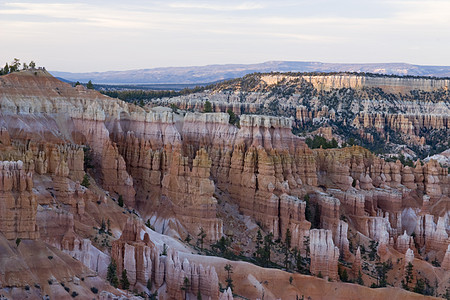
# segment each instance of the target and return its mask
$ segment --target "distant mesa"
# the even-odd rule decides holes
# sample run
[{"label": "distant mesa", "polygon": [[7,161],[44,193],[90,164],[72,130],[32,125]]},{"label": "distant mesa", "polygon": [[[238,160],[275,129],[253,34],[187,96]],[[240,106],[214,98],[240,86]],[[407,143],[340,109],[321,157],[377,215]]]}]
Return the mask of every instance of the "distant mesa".
[{"label": "distant mesa", "polygon": [[420,76],[443,77],[450,77],[450,66],[432,66],[416,65],[404,63],[377,63],[355,64],[333,63],[310,62],[294,61],[270,61],[257,64],[232,64],[216,65],[181,67],[170,67],[146,69],[119,71],[76,73],[53,71],[49,72],[54,76],[75,82],[77,81],[84,82],[91,80],[96,83],[113,84],[164,84],[182,83],[186,84],[205,83],[240,77],[256,72],[357,72],[402,75]]}]

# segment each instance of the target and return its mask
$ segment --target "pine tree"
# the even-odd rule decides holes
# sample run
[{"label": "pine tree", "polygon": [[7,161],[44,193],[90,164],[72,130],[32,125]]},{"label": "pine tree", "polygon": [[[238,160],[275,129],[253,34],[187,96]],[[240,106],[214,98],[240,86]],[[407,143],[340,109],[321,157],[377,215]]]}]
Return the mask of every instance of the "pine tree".
[{"label": "pine tree", "polygon": [[258,230],[256,238],[255,253],[255,255],[256,259],[261,260],[261,259],[263,255],[262,251],[263,249],[263,238],[260,230]]},{"label": "pine tree", "polygon": [[291,242],[292,236],[289,228],[287,228],[285,236],[285,244],[288,249],[292,248],[291,247]]},{"label": "pine tree", "polygon": [[191,243],[189,242],[193,239],[192,238],[189,233],[188,234],[185,239],[185,243],[186,241],[189,245]]},{"label": "pine tree", "polygon": [[117,272],[117,268],[116,264],[114,260],[111,260],[110,264],[108,265],[107,274],[107,279],[110,283],[113,286],[117,288],[119,283],[118,281]]},{"label": "pine tree", "polygon": [[238,119],[235,113],[230,109],[228,109],[227,112],[229,115],[229,123],[235,125],[238,120]]},{"label": "pine tree", "polygon": [[167,246],[164,242],[163,246],[163,250],[161,254],[163,256],[167,256]]},{"label": "pine tree", "polygon": [[413,278],[413,266],[411,262],[410,261],[406,267],[405,274],[405,278],[406,279],[402,280],[402,286],[405,290],[409,290],[409,284],[412,282]]},{"label": "pine tree", "polygon": [[126,269],[123,269],[122,273],[121,280],[120,279],[122,289],[127,290],[129,289],[130,284],[127,276],[127,272]]},{"label": "pine tree", "polygon": [[11,64],[9,70],[11,73],[14,72],[19,71],[20,67],[21,64],[19,59],[15,58],[14,57],[14,61]]},{"label": "pine tree", "polygon": [[85,174],[81,183],[81,185],[87,188],[90,186],[89,177],[87,174]]},{"label": "pine tree", "polygon": [[108,217],[107,224],[107,233],[108,235],[112,235],[111,228],[111,222],[109,218]]},{"label": "pine tree", "polygon": [[151,279],[148,279],[147,282],[146,286],[149,291],[150,293],[152,288],[152,283]]},{"label": "pine tree", "polygon": [[101,222],[101,226],[99,232],[99,233],[103,233],[106,232],[106,224],[104,219],[103,218]]},{"label": "pine tree", "polygon": [[364,285],[364,281],[363,280],[361,271],[359,271],[358,276],[356,280],[356,283],[360,285]]},{"label": "pine tree", "polygon": [[425,294],[425,281],[422,279],[417,279],[416,282],[416,284],[413,290],[415,293],[424,294]]},{"label": "pine tree", "polygon": [[271,261],[271,249],[274,243],[273,242],[273,233],[270,232],[269,234],[264,237],[264,245],[261,259],[265,266],[267,267]]},{"label": "pine tree", "polygon": [[205,113],[212,112],[212,105],[210,101],[206,100],[203,109],[204,107],[204,111]]},{"label": "pine tree", "polygon": [[310,238],[309,236],[305,236],[304,239],[303,243],[305,250],[306,254],[306,258],[308,258],[310,253]]},{"label": "pine tree", "polygon": [[303,268],[303,264],[301,254],[299,250],[296,255],[296,263],[297,271],[301,273],[301,271]]},{"label": "pine tree", "polygon": [[6,74],[10,73],[10,69],[8,63],[6,63],[4,69],[3,67],[3,72],[1,73]]},{"label": "pine tree", "polygon": [[344,268],[339,268],[339,272],[340,280],[343,282],[348,282],[348,274],[346,269]]},{"label": "pine tree", "polygon": [[201,227],[200,226],[200,231],[198,235],[198,240],[200,244],[201,248],[201,251],[203,251],[204,239],[206,238],[206,234],[203,228]]},{"label": "pine tree", "polygon": [[184,277],[183,286],[181,288],[182,291],[184,291],[184,299],[187,299],[187,293],[190,286],[190,282],[188,277]]},{"label": "pine tree", "polygon": [[125,206],[124,205],[124,203],[122,195],[119,195],[118,201],[118,205],[121,207]]},{"label": "pine tree", "polygon": [[378,286],[379,287],[386,287],[387,283],[387,273],[388,269],[387,264],[383,263],[377,263],[375,268],[376,268],[377,273],[379,281]]},{"label": "pine tree", "polygon": [[89,80],[86,86],[87,89],[94,89],[94,86],[91,80]]},{"label": "pine tree", "polygon": [[232,291],[234,287],[232,277],[231,279],[231,275],[233,272],[232,268],[233,269],[231,264],[226,264],[224,268],[227,273],[226,284],[227,282],[227,288],[230,288]]},{"label": "pine tree", "polygon": [[284,248],[285,256],[284,260],[285,268],[287,269],[290,262],[289,261],[290,252],[291,244],[291,235],[289,227],[286,231],[285,235]]}]

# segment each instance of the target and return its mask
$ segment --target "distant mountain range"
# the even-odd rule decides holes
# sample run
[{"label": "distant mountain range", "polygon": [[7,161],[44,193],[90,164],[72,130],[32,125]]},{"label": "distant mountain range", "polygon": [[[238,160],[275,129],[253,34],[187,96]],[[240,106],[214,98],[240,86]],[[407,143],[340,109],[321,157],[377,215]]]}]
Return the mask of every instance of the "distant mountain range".
[{"label": "distant mountain range", "polygon": [[361,72],[400,75],[428,76],[441,77],[450,77],[450,66],[431,66],[415,65],[404,63],[378,63],[356,64],[330,63],[293,61],[271,61],[257,64],[233,64],[181,67],[169,67],[121,71],[78,73],[51,71],[51,75],[70,81],[75,81],[86,82],[91,80],[95,83],[112,84],[166,84],[181,83],[186,84],[205,83],[240,77],[253,72],[342,72]]}]

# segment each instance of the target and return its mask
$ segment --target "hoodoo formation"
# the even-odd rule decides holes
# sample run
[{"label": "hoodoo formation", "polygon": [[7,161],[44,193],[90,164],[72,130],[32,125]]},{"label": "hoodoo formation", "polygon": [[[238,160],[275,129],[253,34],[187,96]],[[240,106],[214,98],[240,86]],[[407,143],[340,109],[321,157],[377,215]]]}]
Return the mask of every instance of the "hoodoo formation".
[{"label": "hoodoo formation", "polygon": [[[93,299],[241,299],[361,299],[413,299],[425,296],[450,297],[450,179],[448,165],[432,158],[407,162],[348,143],[348,139],[361,141],[360,145],[383,143],[386,151],[416,158],[429,151],[448,148],[449,120],[448,80],[354,75],[254,74],[187,95],[153,100],[142,107],[104,95],[94,90],[61,82],[41,68],[0,75],[0,298],[15,299]],[[310,141],[315,134],[335,139],[336,147],[312,147]],[[211,101],[213,112],[202,112],[206,100]]]}]

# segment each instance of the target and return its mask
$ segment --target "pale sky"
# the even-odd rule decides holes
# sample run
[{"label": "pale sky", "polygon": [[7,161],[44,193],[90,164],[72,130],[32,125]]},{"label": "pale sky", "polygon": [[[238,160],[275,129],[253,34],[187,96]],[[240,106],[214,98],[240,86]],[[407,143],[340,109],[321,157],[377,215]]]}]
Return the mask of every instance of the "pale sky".
[{"label": "pale sky", "polygon": [[38,66],[45,66],[48,70],[76,72],[140,69],[144,68],[234,63],[257,63],[274,60],[314,61],[344,63],[403,62],[426,65],[450,65],[450,1],[423,0],[419,1],[348,0],[332,1],[319,0],[235,1],[178,1],[174,0],[144,1],[93,0],[89,1],[0,1],[0,66],[16,57],[24,61],[35,60]]}]

